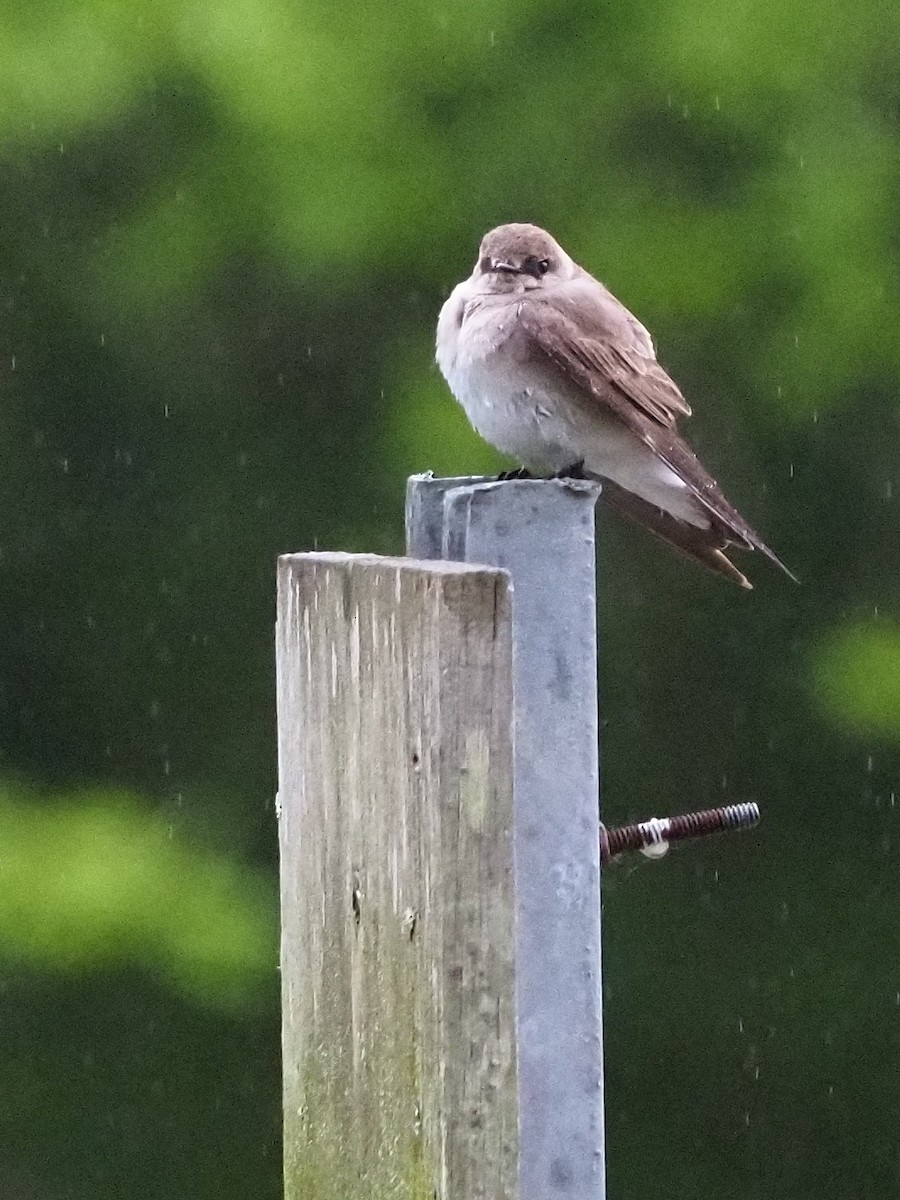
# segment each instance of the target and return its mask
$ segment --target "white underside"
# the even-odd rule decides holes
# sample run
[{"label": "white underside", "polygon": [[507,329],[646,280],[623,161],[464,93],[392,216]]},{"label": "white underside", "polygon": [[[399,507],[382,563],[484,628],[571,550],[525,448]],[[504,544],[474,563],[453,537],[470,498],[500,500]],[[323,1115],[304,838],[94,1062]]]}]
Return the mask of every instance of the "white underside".
[{"label": "white underside", "polygon": [[583,459],[586,471],[613,482],[684,521],[704,529],[710,526],[704,509],[681,480],[626,427],[598,409],[594,414],[587,403],[561,393],[553,395],[530,379],[524,369],[497,342],[498,326],[484,322],[481,330],[466,322],[465,337],[439,338],[437,359],[452,391],[465,410],[473,426],[484,439],[534,472],[555,473]]}]

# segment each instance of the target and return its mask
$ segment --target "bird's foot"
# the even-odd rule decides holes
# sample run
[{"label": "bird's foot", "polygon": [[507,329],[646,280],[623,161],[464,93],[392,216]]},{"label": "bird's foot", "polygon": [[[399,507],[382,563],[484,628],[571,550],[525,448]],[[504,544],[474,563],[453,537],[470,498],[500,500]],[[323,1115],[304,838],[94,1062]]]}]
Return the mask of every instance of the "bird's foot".
[{"label": "bird's foot", "polygon": [[498,482],[503,481],[520,480],[533,478],[530,473],[526,468],[522,467],[517,469],[501,472],[497,477]]},{"label": "bird's foot", "polygon": [[574,462],[568,466],[555,473],[554,478],[559,479],[571,479],[580,480],[585,478],[584,471],[584,459],[582,458]]}]

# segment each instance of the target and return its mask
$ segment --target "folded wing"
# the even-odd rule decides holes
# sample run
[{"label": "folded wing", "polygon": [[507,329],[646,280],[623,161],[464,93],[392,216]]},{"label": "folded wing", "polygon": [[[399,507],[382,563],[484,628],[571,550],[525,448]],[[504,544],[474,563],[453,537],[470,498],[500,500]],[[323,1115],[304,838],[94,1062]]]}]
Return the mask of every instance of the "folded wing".
[{"label": "folded wing", "polygon": [[[675,383],[657,362],[651,339],[639,322],[601,285],[589,277],[585,281],[524,297],[518,308],[518,322],[530,356],[561,375],[585,404],[598,404],[628,427],[663,463],[679,477],[711,517],[711,551],[726,562],[720,550],[729,544],[760,551],[794,579],[793,575],[728,500],[676,429],[676,419],[692,412]],[[631,515],[648,525],[651,506],[642,501]],[[657,532],[672,542],[675,523],[670,517]],[[634,500],[623,502],[620,496],[618,506],[634,508]],[[698,558],[696,549],[681,548]],[[721,565],[705,564],[721,571]]]}]

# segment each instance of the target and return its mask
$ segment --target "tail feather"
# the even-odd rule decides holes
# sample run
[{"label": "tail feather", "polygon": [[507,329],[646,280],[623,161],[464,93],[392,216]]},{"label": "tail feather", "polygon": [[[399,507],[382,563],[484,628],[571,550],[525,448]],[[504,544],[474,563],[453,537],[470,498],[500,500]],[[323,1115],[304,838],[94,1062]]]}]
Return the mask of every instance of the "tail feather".
[{"label": "tail feather", "polygon": [[660,459],[679,476],[704,508],[726,541],[722,545],[731,544],[741,548],[759,550],[795,582],[799,581],[742,515],[727,499],[686,442],[672,429],[662,435],[655,431],[647,442]]},{"label": "tail feather", "polygon": [[[680,520],[633,493],[604,478],[602,482],[604,497],[615,509],[646,528],[684,555],[713,572],[722,575],[743,588],[752,590],[752,585],[745,575],[729,560],[724,551],[734,541],[727,536],[725,528],[713,517],[710,526],[704,529]],[[776,562],[774,554],[761,545]]]}]

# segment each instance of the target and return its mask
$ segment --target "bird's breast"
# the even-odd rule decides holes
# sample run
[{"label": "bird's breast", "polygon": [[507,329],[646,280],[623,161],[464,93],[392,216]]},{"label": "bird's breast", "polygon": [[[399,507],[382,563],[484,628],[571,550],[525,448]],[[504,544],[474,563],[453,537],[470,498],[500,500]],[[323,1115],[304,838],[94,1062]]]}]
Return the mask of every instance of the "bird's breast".
[{"label": "bird's breast", "polygon": [[514,318],[486,320],[478,312],[462,322],[453,353],[438,357],[438,361],[451,389],[479,434],[498,449],[536,471],[557,471],[574,462],[580,456],[574,452],[577,439],[569,404],[546,383],[517,346],[514,334]]}]

